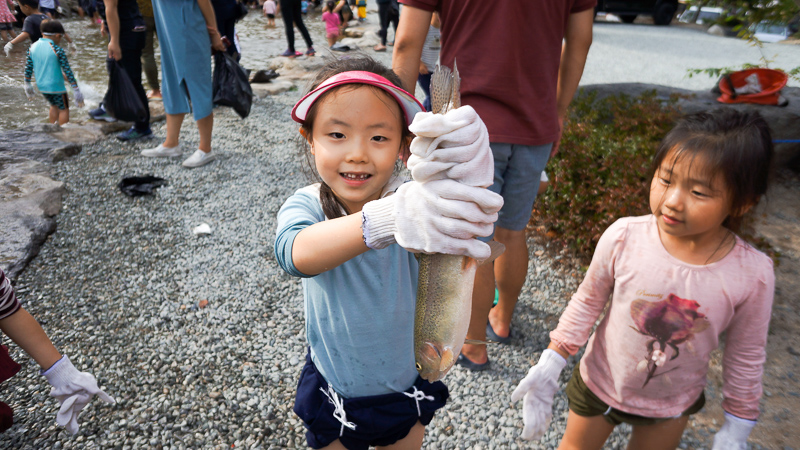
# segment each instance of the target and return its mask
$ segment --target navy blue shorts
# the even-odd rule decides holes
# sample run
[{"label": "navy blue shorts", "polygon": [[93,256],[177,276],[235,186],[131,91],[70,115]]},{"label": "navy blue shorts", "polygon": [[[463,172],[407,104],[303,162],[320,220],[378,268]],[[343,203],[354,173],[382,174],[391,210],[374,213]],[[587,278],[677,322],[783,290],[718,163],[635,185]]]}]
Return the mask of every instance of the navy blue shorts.
[{"label": "navy blue shorts", "polygon": [[[410,394],[396,393],[348,399],[330,395],[328,383],[317,371],[308,353],[306,363],[302,370],[298,384],[294,411],[304,423],[307,430],[306,437],[308,445],[315,449],[326,447],[338,439],[344,447],[350,450],[366,450],[371,446],[385,446],[390,445],[406,437],[411,429],[418,422],[428,426],[436,411],[444,406],[449,396],[448,388],[440,381],[430,383],[418,377],[414,385],[406,392]],[[337,411],[333,401],[342,401],[344,416],[340,421],[334,415]],[[429,398],[417,400],[410,396],[416,388]]]}]

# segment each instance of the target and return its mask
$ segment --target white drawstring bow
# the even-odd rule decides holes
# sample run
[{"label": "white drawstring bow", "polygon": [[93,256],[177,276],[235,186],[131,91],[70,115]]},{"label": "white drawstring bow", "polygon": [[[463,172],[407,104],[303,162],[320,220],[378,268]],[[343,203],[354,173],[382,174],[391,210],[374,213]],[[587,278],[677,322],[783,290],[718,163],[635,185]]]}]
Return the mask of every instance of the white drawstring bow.
[{"label": "white drawstring bow", "polygon": [[433,401],[434,397],[429,395],[425,395],[424,391],[418,390],[416,386],[411,387],[415,390],[411,393],[403,392],[403,394],[415,400],[418,412],[418,416],[421,417],[421,412],[419,404],[419,401],[425,399],[423,400]]},{"label": "white drawstring bow", "polygon": [[343,401],[329,383],[327,391],[321,387],[319,388],[334,406],[333,417],[339,421],[342,425],[340,431],[340,438],[343,434],[344,428],[346,427],[352,430],[356,430],[356,424],[347,421],[346,413],[345,413]]}]

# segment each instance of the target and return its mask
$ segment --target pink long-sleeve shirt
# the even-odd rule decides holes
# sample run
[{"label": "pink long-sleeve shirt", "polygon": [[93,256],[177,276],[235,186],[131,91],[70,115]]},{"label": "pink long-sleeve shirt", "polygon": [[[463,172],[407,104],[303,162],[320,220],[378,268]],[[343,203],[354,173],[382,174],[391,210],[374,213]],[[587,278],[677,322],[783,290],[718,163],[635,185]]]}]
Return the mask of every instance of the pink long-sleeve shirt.
[{"label": "pink long-sleeve shirt", "polygon": [[[549,337],[560,348],[572,355],[589,340],[579,371],[588,388],[609,406],[628,413],[653,418],[673,417],[680,414],[696,401],[705,387],[710,354],[719,344],[719,334],[727,332],[723,361],[723,408],[732,415],[755,421],[759,414],[759,402],[762,392],[761,380],[766,353],[766,340],[774,292],[774,275],[772,260],[737,237],[735,247],[722,260],[706,265],[693,265],[680,261],[668,253],[661,243],[654,215],[620,219],[608,228],[599,241],[585,278]],[[588,335],[607,304],[608,309],[593,335]]]}]

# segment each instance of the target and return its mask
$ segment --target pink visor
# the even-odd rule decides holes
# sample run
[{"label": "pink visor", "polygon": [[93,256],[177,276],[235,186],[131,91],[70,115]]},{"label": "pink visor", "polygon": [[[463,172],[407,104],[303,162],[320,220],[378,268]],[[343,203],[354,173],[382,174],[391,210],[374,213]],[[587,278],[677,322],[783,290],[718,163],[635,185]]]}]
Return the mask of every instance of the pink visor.
[{"label": "pink visor", "polygon": [[308,112],[317,99],[323,94],[334,87],[346,84],[366,84],[378,87],[390,94],[400,105],[406,118],[407,125],[411,124],[416,113],[424,111],[422,104],[413,96],[406,91],[396,86],[382,76],[367,71],[348,71],[332,76],[302,98],[294,107],[291,114],[294,121],[304,123]]}]

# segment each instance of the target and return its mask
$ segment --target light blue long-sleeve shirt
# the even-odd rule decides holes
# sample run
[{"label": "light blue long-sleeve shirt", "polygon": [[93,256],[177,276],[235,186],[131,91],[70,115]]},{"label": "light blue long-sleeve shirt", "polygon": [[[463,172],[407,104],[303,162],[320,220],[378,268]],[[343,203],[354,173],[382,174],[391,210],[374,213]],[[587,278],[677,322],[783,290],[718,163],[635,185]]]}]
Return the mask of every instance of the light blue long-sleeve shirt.
[{"label": "light blue long-sleeve shirt", "polygon": [[414,255],[396,244],[380,250],[371,250],[329,271],[310,277],[298,271],[294,266],[291,255],[293,242],[297,234],[307,226],[326,220],[319,199],[319,185],[312,185],[299,190],[284,203],[279,212],[275,251],[278,262],[285,271],[294,276],[302,277],[305,306],[306,335],[311,349],[311,357],[317,369],[339,394],[351,398],[405,391],[412,386],[418,375],[415,366],[413,344],[413,331],[418,272],[418,264]]}]

